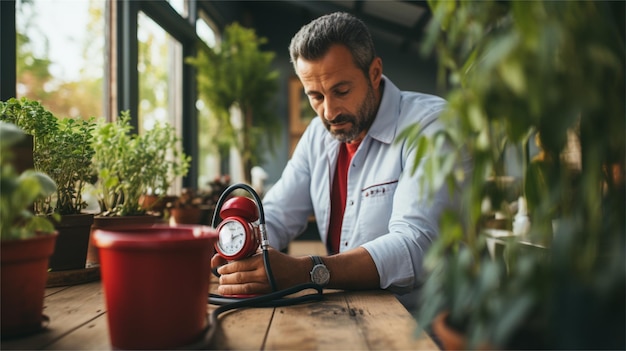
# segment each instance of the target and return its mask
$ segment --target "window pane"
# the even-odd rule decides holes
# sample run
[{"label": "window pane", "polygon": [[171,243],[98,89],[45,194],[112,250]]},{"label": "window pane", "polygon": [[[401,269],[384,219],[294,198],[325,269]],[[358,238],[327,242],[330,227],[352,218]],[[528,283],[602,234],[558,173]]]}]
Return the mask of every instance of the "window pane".
[{"label": "window pane", "polygon": [[211,47],[215,47],[217,41],[216,34],[216,30],[214,30],[214,26],[201,14],[200,18],[196,22],[196,31],[199,37],[205,42],[207,46]]},{"label": "window pane", "polygon": [[[207,184],[222,174],[221,167],[220,156],[215,144],[207,132],[216,128],[211,122],[211,112],[202,100],[198,99],[196,103],[196,107],[198,111],[198,158],[199,156],[198,182],[197,187],[203,189],[207,188]],[[196,22],[196,31],[198,35],[208,46],[213,47],[216,45],[218,39],[216,33],[211,24],[206,18],[202,12],[199,18]]]},{"label": "window pane", "polygon": [[67,0],[50,1],[46,0],[17,0],[16,6],[17,52],[17,96],[41,101],[43,105],[58,117],[76,117],[103,116],[105,24],[104,18],[105,0],[91,0],[87,1]]},{"label": "window pane", "polygon": [[168,2],[181,16],[186,17],[187,17],[187,10],[185,2],[185,0],[168,0]]},{"label": "window pane", "polygon": [[[139,133],[152,128],[157,121],[169,123],[177,129],[179,137],[181,135],[182,117],[181,95],[182,89],[182,45],[149,17],[142,12],[138,13],[138,28],[137,32],[138,40],[139,102],[138,116],[139,128]],[[173,193],[179,193],[182,182],[179,178],[173,189],[169,189]]]},{"label": "window pane", "polygon": [[182,89],[181,77],[182,63],[182,45],[141,11],[138,18],[138,39],[139,43],[138,56],[139,86],[139,119],[140,132],[151,128],[156,121],[166,121],[178,128],[180,124],[181,109],[180,104],[180,93]]}]

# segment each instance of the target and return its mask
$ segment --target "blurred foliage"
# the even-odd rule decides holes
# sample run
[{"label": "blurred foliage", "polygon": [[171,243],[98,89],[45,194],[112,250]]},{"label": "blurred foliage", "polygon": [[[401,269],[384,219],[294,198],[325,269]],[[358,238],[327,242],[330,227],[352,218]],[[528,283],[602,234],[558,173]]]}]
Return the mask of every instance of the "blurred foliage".
[{"label": "blurred foliage", "polygon": [[[429,252],[426,263],[431,274],[423,289],[422,307],[417,315],[419,324],[427,328],[440,311],[449,311],[448,321],[466,334],[469,348],[485,347],[527,349],[624,349],[626,278],[625,200],[624,178],[626,122],[624,104],[625,89],[624,2],[595,1],[428,1],[434,15],[423,52],[436,52],[440,65],[440,82],[447,85],[449,106],[441,117],[447,129],[427,140],[408,129],[419,156],[429,155],[425,182],[435,186],[460,182],[455,165],[465,152],[470,154],[474,163],[473,173],[463,192],[463,213],[448,213],[442,217],[440,237]],[[482,204],[487,196],[495,208],[509,214],[505,196],[489,193],[490,179],[506,176],[503,163],[505,145],[522,152],[522,191],[527,200],[531,219],[530,234],[507,241],[503,256],[491,259],[486,250],[486,234],[481,226]],[[530,158],[529,149],[536,139],[540,152],[536,158]],[[574,143],[580,162],[572,162],[568,154]],[[527,245],[526,240],[548,248]],[[452,154],[444,145],[455,146]]]},{"label": "blurred foliage", "polygon": [[30,169],[18,174],[11,162],[15,156],[12,147],[26,137],[24,131],[12,123],[0,121],[0,240],[9,240],[26,239],[42,233],[53,233],[55,229],[53,224],[47,217],[34,215],[32,208],[34,202],[55,192],[57,186],[52,179],[44,174]]},{"label": "blurred foliage", "polygon": [[[246,182],[250,183],[250,171],[252,166],[261,164],[266,150],[273,151],[275,138],[281,127],[279,118],[275,115],[271,106],[276,96],[278,85],[278,71],[271,68],[275,52],[260,50],[267,40],[257,36],[254,30],[245,28],[235,22],[226,27],[223,39],[218,47],[210,48],[200,42],[197,56],[187,58],[186,62],[197,68],[197,76],[199,96],[212,112],[209,138],[213,141],[217,151],[224,152],[234,145],[241,155]],[[231,114],[235,107],[241,111],[241,125],[232,121]]]}]

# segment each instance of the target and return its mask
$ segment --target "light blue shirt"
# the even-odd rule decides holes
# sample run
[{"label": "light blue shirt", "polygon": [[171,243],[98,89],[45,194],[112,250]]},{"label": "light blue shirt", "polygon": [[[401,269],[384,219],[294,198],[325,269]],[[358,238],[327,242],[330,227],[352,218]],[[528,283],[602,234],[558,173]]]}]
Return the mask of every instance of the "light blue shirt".
[{"label": "light blue shirt", "polygon": [[[401,92],[388,78],[384,77],[384,91],[376,118],[352,159],[348,175],[346,204],[341,233],[340,252],[362,246],[369,252],[377,268],[380,278],[380,287],[403,295],[421,285],[423,257],[438,234],[438,222],[441,213],[451,202],[447,188],[439,191],[432,200],[427,197],[418,180],[423,173],[423,166],[419,165],[414,174],[410,173],[415,163],[415,148],[396,137],[404,128],[417,122],[422,126],[422,133],[431,134],[442,127],[436,118],[445,106],[445,100],[435,96],[411,92]],[[331,192],[340,143],[326,130],[320,118],[316,117],[311,122],[299,142],[279,181],[270,189],[263,200],[269,241],[273,247],[284,248],[306,228],[308,216],[313,213],[316,219],[322,242],[326,243],[330,220]]]}]

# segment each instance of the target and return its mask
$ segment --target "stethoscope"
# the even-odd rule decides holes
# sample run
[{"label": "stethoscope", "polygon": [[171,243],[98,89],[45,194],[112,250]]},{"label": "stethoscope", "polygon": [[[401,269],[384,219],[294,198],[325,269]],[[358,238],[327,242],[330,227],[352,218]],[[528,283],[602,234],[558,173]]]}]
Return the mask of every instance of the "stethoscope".
[{"label": "stethoscope", "polygon": [[[302,284],[285,289],[277,291],[276,284],[270,264],[269,257],[269,241],[267,237],[264,212],[261,200],[259,196],[253,188],[246,184],[238,183],[230,186],[222,193],[216,205],[216,208],[212,220],[211,227],[217,228],[219,214],[229,196],[234,190],[241,189],[246,190],[253,198],[257,208],[258,214],[258,230],[260,238],[260,246],[268,281],[272,289],[272,293],[251,297],[237,297],[225,296],[214,294],[208,294],[208,303],[221,306],[214,310],[211,316],[212,322],[216,322],[219,314],[234,309],[246,307],[279,307],[298,304],[313,301],[320,301],[323,297],[322,287],[313,283],[308,283]],[[317,292],[308,294],[290,298],[286,296],[308,289],[312,289]],[[215,268],[212,272],[219,277]]]},{"label": "stethoscope", "polygon": [[[274,277],[270,266],[269,255],[269,241],[266,234],[264,213],[260,198],[253,188],[245,184],[235,184],[228,187],[221,195],[217,203],[211,226],[217,228],[219,214],[230,193],[237,189],[244,189],[252,195],[258,214],[258,236],[260,236],[260,243],[256,249],[260,246],[262,252],[264,264],[268,280],[272,289],[272,293],[251,297],[241,297],[223,296],[215,294],[208,294],[208,303],[219,306],[207,315],[207,322],[200,339],[191,344],[186,345],[180,350],[205,350],[213,341],[219,321],[218,316],[223,313],[234,309],[252,307],[280,307],[299,304],[314,301],[319,301],[323,299],[322,287],[313,283],[306,283],[277,291]],[[287,296],[309,289],[316,292],[294,297]],[[212,273],[219,277],[215,268]],[[223,219],[224,223],[228,219]]]}]

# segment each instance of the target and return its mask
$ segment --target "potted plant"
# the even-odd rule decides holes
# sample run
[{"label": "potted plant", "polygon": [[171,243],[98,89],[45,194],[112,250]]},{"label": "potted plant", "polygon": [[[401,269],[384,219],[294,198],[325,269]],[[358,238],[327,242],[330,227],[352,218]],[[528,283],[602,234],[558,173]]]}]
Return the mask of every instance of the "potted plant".
[{"label": "potted plant", "polygon": [[[278,71],[272,69],[271,65],[275,55],[272,51],[261,51],[259,47],[266,42],[267,38],[257,37],[253,29],[245,28],[235,22],[225,28],[225,36],[217,48],[210,48],[200,41],[197,57],[187,57],[186,62],[197,68],[198,89],[200,97],[211,109],[211,139],[216,142],[220,151],[226,151],[235,146],[241,158],[245,181],[250,184],[252,166],[260,163],[266,150],[262,145],[268,145],[269,150],[273,150],[273,141],[280,130],[280,121],[270,108],[269,104],[275,96],[277,89]],[[234,122],[230,115],[237,109],[241,116],[239,122]]]},{"label": "potted plant", "polygon": [[180,139],[176,136],[174,128],[166,123],[158,123],[150,130],[141,135],[132,133],[132,128],[128,111],[122,111],[117,121],[109,122],[101,121],[94,130],[94,139],[93,146],[95,153],[93,160],[97,175],[97,193],[102,212],[100,216],[122,216],[145,215],[146,209],[141,206],[141,197],[145,194],[152,194],[165,195],[176,178],[186,175],[190,161],[190,157],[184,154],[180,147]]},{"label": "potted plant", "polygon": [[227,175],[217,177],[208,184],[208,189],[204,189],[198,190],[187,188],[182,191],[181,195],[176,198],[172,201],[167,203],[167,213],[172,224],[202,224],[209,225],[216,207],[218,201],[221,194],[227,189],[230,184],[230,177]]},{"label": "potted plant", "polygon": [[146,190],[140,201],[142,205],[147,211],[162,215],[164,209],[167,203],[175,199],[174,195],[169,194],[170,188],[173,183],[177,178],[185,176],[189,169],[191,158],[183,153],[180,143],[180,139],[176,134],[174,127],[167,123],[157,123],[154,127],[145,133],[142,137],[142,147],[144,152],[155,161],[146,173]]},{"label": "potted plant", "polygon": [[[128,111],[123,111],[117,120],[112,122],[100,121],[93,131],[93,147],[95,151],[93,163],[97,176],[96,191],[101,210],[100,214],[95,217],[93,229],[123,226],[129,224],[151,224],[161,221],[161,217],[148,214],[148,208],[141,205],[145,194],[165,195],[176,178],[186,175],[191,158],[181,151],[180,139],[176,136],[174,128],[165,123],[157,123],[153,128],[140,135],[133,133]],[[98,260],[93,243],[90,244],[88,264],[96,264]]]},{"label": "potted plant", "polygon": [[201,193],[196,191],[195,189],[187,188],[183,188],[181,194],[171,202],[166,204],[167,214],[168,215],[170,224],[201,224],[203,216],[203,210],[207,209],[203,206],[204,200]]},{"label": "potted plant", "polygon": [[33,137],[33,157],[35,169],[50,176],[57,185],[56,191],[49,196],[35,202],[35,214],[49,216],[55,213],[61,215],[54,222],[60,234],[56,242],[55,252],[50,260],[50,270],[84,269],[91,224],[93,223],[93,214],[83,212],[87,205],[83,197],[86,185],[92,178],[91,160],[93,153],[91,142],[92,137],[91,133],[95,123],[93,117],[87,120],[67,118],[58,119],[38,102],[26,98],[18,99],[13,98],[0,104],[1,120],[15,124]]},{"label": "potted plant", "polygon": [[[625,165],[624,56],[624,4],[620,2],[462,2],[434,1],[429,3],[434,15],[426,52],[435,47],[442,69],[441,77],[449,82],[448,109],[441,117],[446,125],[445,131],[431,138],[418,137],[410,130],[418,156],[429,154],[427,184],[455,184],[457,172],[454,164],[465,152],[473,156],[474,170],[463,191],[463,212],[444,214],[440,226],[440,236],[429,252],[425,265],[430,273],[422,292],[422,304],[416,315],[420,326],[437,330],[441,321],[459,331],[463,338],[462,348],[529,349],[624,349],[626,278],[625,200],[624,175]],[[488,232],[481,224],[482,210],[486,197],[495,209],[509,214],[514,226],[527,209],[528,232],[508,237],[504,242],[503,255],[492,258],[486,251]],[[504,200],[505,187],[494,187],[491,180],[510,175],[507,165],[520,170],[522,201],[518,203],[517,218],[510,202]],[[516,151],[519,162],[506,156],[508,150]],[[445,139],[448,149],[440,148]]]},{"label": "potted plant", "polygon": [[40,330],[45,319],[42,315],[44,294],[47,277],[48,260],[53,251],[57,233],[48,218],[35,215],[32,211],[33,202],[56,191],[54,181],[46,175],[31,169],[18,174],[13,166],[14,156],[10,147],[25,137],[25,133],[15,125],[0,121],[0,228],[1,308],[2,312],[1,317],[0,334],[5,338],[23,336]]}]

